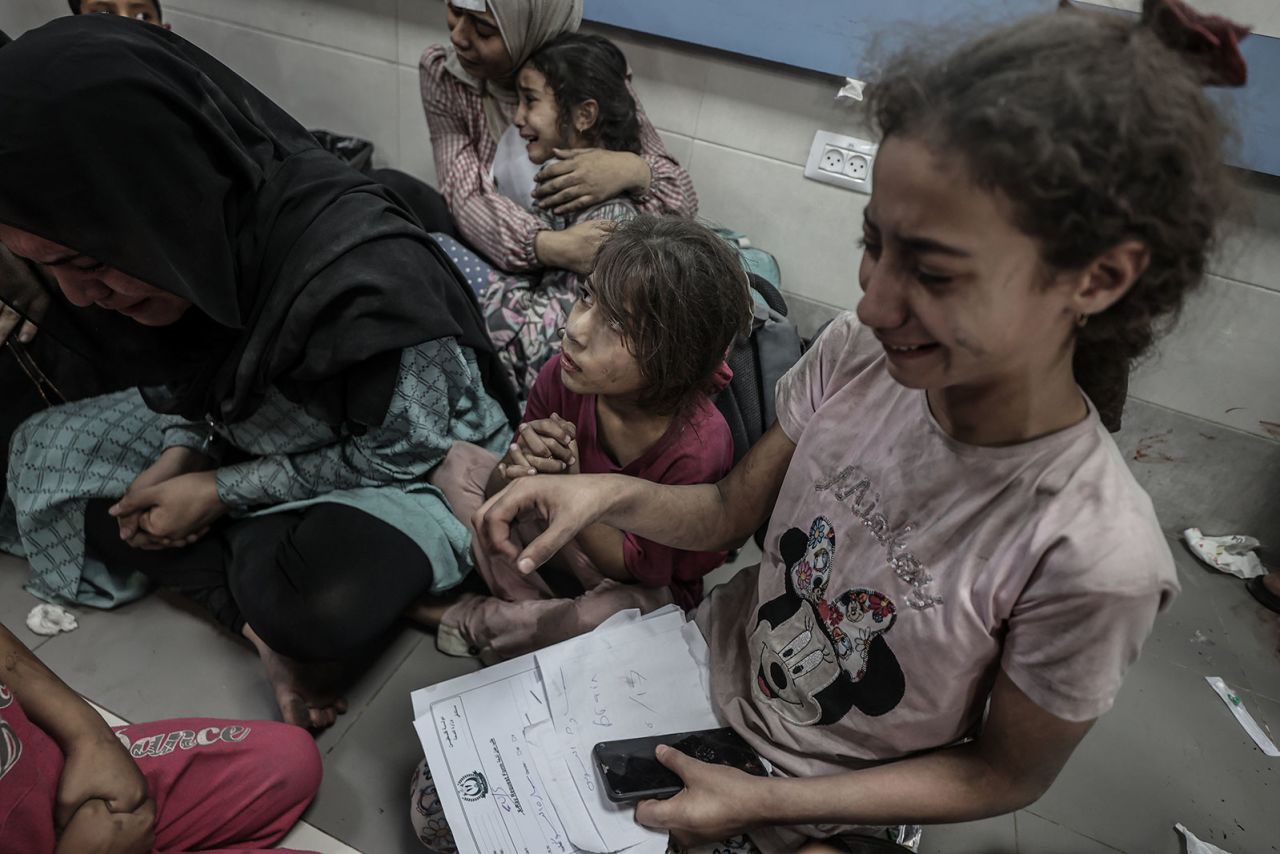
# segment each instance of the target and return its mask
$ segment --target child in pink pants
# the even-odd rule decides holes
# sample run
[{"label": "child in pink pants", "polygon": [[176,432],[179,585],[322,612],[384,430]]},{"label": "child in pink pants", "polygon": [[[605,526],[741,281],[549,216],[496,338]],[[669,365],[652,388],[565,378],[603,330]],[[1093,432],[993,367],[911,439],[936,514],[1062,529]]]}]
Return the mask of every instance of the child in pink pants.
[{"label": "child in pink pants", "polygon": [[311,735],[299,727],[273,722],[188,718],[108,728],[97,713],[37,661],[14,636],[0,626],[0,809],[0,854],[77,854],[84,851],[141,852],[244,852],[270,849],[285,836],[314,797],[321,780],[321,763]]}]

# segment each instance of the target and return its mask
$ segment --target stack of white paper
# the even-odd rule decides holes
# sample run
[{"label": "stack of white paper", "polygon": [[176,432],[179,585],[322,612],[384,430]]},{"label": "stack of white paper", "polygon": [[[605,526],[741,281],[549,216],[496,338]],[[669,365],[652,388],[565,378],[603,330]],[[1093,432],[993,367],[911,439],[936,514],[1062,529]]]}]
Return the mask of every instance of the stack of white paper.
[{"label": "stack of white paper", "polygon": [[593,632],[538,652],[412,693],[415,724],[448,820],[461,852],[594,852],[632,851],[636,854],[666,851],[667,836],[636,825],[631,807],[617,807],[606,799],[590,752],[597,742],[718,727],[708,692],[707,649],[699,631],[673,606],[642,617],[634,610],[617,615]]}]

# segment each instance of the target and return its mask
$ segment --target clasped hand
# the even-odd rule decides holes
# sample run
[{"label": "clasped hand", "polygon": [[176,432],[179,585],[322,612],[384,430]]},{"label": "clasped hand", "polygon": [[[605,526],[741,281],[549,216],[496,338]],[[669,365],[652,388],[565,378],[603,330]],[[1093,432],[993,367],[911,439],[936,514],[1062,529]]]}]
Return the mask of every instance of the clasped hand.
[{"label": "clasped hand", "polygon": [[108,510],[118,521],[121,538],[135,548],[152,549],[179,547],[194,543],[207,532],[214,521],[228,511],[217,493],[216,472],[210,469],[211,461],[203,455],[185,448],[168,448],[159,460],[135,479],[121,499]]},{"label": "clasped hand", "polygon": [[553,412],[551,417],[521,424],[514,441],[499,464],[501,473],[509,480],[531,476],[537,474],[580,473],[580,466],[575,425]]}]

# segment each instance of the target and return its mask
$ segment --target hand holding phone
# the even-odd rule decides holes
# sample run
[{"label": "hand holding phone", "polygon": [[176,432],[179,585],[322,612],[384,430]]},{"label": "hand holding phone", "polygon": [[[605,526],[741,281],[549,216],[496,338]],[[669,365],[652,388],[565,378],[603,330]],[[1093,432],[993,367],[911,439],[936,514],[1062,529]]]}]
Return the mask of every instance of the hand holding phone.
[{"label": "hand holding phone", "polygon": [[729,766],[757,776],[768,776],[768,771],[760,758],[744,740],[730,728],[723,728],[597,743],[592,750],[607,797],[614,803],[630,803],[642,800],[670,798],[684,788],[680,777],[664,766],[655,756],[657,746],[665,744],[703,762]]}]

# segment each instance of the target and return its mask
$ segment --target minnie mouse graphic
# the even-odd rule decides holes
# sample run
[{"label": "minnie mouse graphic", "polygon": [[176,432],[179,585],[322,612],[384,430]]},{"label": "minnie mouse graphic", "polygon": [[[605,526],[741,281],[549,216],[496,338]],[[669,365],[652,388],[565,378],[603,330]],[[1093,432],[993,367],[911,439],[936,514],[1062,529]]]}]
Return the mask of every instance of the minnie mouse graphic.
[{"label": "minnie mouse graphic", "polygon": [[800,725],[829,725],[843,718],[853,707],[870,716],[881,716],[896,707],[905,693],[905,679],[900,666],[884,637],[896,620],[896,605],[883,592],[854,587],[831,599],[826,595],[836,552],[836,531],[827,517],[816,517],[807,536],[798,528],[790,528],[780,537],[779,550],[785,565],[785,593],[759,606],[757,626],[751,637],[751,648],[759,650],[753,694],[785,719]]}]

